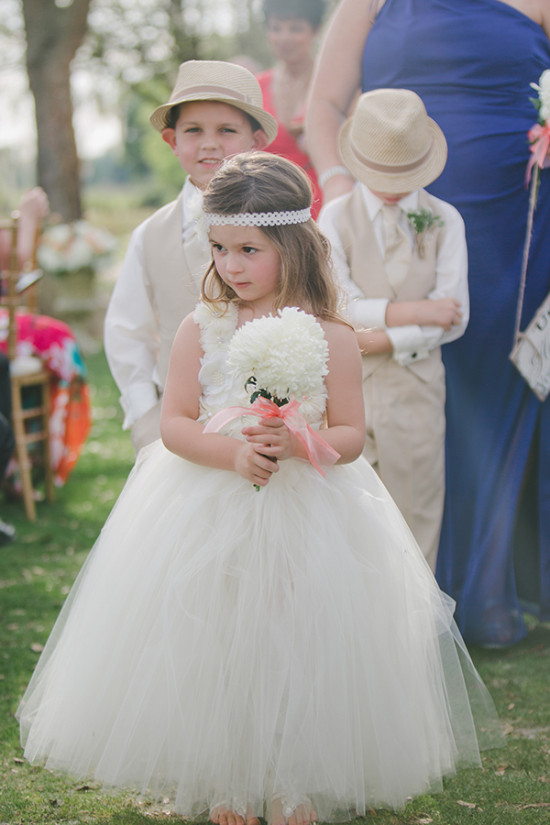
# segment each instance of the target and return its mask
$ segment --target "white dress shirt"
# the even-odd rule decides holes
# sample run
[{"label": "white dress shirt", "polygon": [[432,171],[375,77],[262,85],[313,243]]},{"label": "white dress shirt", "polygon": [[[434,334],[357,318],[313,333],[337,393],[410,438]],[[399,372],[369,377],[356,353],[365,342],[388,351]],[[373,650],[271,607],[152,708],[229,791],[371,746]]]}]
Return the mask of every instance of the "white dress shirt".
[{"label": "white dress shirt", "polygon": [[[121,393],[120,403],[125,413],[123,428],[128,429],[157,403],[161,389],[157,367],[159,348],[159,330],[154,307],[150,299],[145,283],[143,257],[145,229],[149,218],[133,231],[119,275],[110,300],[105,320],[104,335],[105,352],[112,375]],[[202,203],[202,192],[187,179],[183,187],[182,236],[184,243],[196,230],[196,217]]]},{"label": "white dress shirt", "polygon": [[[431,196],[438,203],[438,210],[444,222],[446,231],[437,257],[435,287],[426,298],[434,300],[445,298],[456,298],[461,304],[462,322],[446,332],[442,327],[412,325],[387,327],[385,319],[388,299],[367,299],[352,278],[348,262],[338,234],[338,215],[345,195],[327,203],[322,209],[317,223],[331,243],[333,264],[349,320],[358,328],[374,328],[384,330],[390,339],[393,347],[393,356],[402,366],[426,357],[429,351],[440,345],[456,339],[464,333],[469,319],[469,299],[467,279],[467,251],[463,218],[452,205]],[[357,183],[361,190],[381,255],[384,256],[385,247],[383,234],[382,201],[363,184]],[[409,193],[397,203],[402,209],[400,226],[408,235],[412,247],[414,243],[414,232],[406,217],[406,212],[418,209],[418,190]]]}]

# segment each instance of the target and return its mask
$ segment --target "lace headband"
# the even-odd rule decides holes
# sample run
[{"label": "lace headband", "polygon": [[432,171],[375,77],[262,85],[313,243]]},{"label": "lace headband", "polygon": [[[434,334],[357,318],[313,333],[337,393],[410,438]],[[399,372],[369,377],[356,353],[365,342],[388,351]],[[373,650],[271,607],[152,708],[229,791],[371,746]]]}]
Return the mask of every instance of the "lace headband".
[{"label": "lace headband", "polygon": [[273,226],[299,224],[307,222],[311,217],[311,212],[310,207],[300,210],[272,212],[225,214],[211,213],[205,212],[206,221],[208,226],[232,225],[237,226]]}]

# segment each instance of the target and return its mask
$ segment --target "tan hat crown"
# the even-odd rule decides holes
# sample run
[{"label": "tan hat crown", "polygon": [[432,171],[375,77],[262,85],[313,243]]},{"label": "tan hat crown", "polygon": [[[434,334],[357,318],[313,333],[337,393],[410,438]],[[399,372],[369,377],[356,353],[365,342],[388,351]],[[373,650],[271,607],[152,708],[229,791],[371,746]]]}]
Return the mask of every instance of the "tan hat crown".
[{"label": "tan hat crown", "polygon": [[190,60],[180,65],[176,82],[168,102],[157,107],[150,116],[150,122],[159,132],[167,127],[167,115],[172,108],[182,103],[197,101],[213,101],[225,103],[243,111],[255,119],[266,134],[270,143],[276,137],[278,127],[277,120],[263,109],[263,99],[261,89],[256,78],[248,69],[233,63],[222,61]]},{"label": "tan hat crown", "polygon": [[352,115],[343,126],[339,135],[339,147],[343,162],[356,178],[377,191],[392,193],[405,192],[424,187],[437,178],[445,166],[447,155],[447,144],[441,128],[428,116],[421,98],[414,92],[404,89],[380,89],[362,94]]}]

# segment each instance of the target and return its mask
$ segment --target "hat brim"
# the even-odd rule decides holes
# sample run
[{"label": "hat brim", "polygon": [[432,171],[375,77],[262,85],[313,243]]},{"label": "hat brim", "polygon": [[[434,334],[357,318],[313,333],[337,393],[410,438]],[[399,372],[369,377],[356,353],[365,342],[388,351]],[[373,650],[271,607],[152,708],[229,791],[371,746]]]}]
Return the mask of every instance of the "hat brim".
[{"label": "hat brim", "polygon": [[176,106],[185,103],[207,101],[224,103],[240,110],[241,110],[256,120],[268,138],[268,143],[271,143],[276,137],[278,130],[278,124],[275,118],[263,109],[255,105],[240,101],[228,95],[224,96],[223,94],[215,95],[195,94],[197,95],[186,95],[169,103],[157,107],[150,116],[150,122],[157,131],[161,132],[167,127],[166,118],[169,111]]},{"label": "hat brim", "polygon": [[447,158],[447,143],[443,132],[436,122],[432,118],[427,118],[427,125],[432,137],[430,150],[426,157],[419,165],[412,169],[409,164],[406,170],[397,166],[387,167],[383,169],[370,167],[367,160],[360,160],[353,150],[350,137],[352,118],[348,118],[341,128],[338,137],[338,145],[341,158],[345,166],[355,178],[372,189],[381,192],[396,194],[408,192],[423,188],[438,178],[445,166]]}]

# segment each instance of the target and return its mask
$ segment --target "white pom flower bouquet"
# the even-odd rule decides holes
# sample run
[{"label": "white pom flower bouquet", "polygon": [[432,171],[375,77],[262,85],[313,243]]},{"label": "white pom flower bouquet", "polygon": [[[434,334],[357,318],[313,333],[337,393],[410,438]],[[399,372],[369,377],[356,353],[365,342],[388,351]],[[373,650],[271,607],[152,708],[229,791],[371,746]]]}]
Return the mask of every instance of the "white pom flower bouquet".
[{"label": "white pom flower bouquet", "polygon": [[205,427],[204,432],[217,432],[228,422],[241,415],[255,415],[261,418],[280,417],[305,445],[311,463],[324,476],[321,464],[334,464],[340,456],[308,424],[299,409],[312,401],[314,410],[316,400],[322,399],[323,406],[326,396],[323,380],[328,372],[328,345],[321,327],[314,317],[295,307],[285,307],[277,315],[263,317],[244,324],[234,335],[229,345],[227,365],[251,392],[250,407],[230,407],[214,416]]},{"label": "white pom flower bouquet", "polygon": [[273,401],[278,407],[289,402],[291,398],[301,400],[318,391],[327,372],[328,346],[322,329],[314,317],[294,307],[286,307],[276,316],[266,316],[243,325],[235,334],[230,342],[227,363],[234,373],[245,378],[245,386],[255,387],[250,398],[252,403],[260,396]]}]

